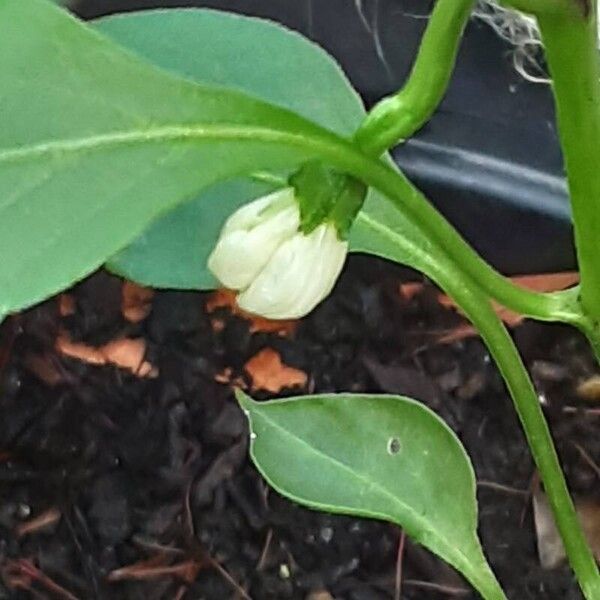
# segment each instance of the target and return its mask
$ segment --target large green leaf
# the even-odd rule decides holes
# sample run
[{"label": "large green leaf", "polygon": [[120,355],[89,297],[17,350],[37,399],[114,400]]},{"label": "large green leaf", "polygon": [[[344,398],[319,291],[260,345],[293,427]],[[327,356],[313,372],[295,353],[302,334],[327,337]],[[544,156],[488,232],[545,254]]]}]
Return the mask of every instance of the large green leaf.
[{"label": "large green leaf", "polygon": [[26,307],[67,286],[94,269],[140,234],[153,220],[216,181],[263,168],[284,169],[321,153],[336,154],[335,147],[352,151],[342,140],[296,115],[224,89],[201,86],[173,76],[130,54],[45,0],[0,0],[0,205],[0,314]]},{"label": "large green leaf", "polygon": [[[98,30],[139,55],[161,67],[201,83],[227,86],[253,95],[271,103],[287,108],[341,134],[352,134],[365,114],[361,101],[335,62],[319,47],[298,34],[268,21],[210,10],[181,9],[164,11],[151,11],[113,16],[96,21],[94,25]],[[206,261],[226,217],[237,207],[266,191],[250,180],[237,180],[235,185],[219,184],[201,194],[194,200],[179,207],[155,223],[129,247],[108,261],[109,268],[139,282],[161,287],[192,288],[212,288],[216,283],[206,267]]]},{"label": "large green leaf", "polygon": [[[299,35],[268,21],[208,10],[184,9],[134,13],[101,19],[94,24],[100,31],[139,55],[166,69],[197,81],[227,85],[295,111],[339,133],[352,133],[366,115],[361,101],[340,68],[323,50]],[[109,261],[108,268],[137,281],[157,287],[193,288],[212,288],[216,282],[206,268],[206,261],[226,217],[237,207],[264,192],[254,182],[237,180],[234,185],[223,183],[201,193],[196,199],[177,208],[151,226],[131,245]],[[376,254],[417,268],[436,279],[440,261],[438,253],[416,227],[374,190],[370,190],[364,209],[359,216],[351,233],[351,250]]]},{"label": "large green leaf", "polygon": [[257,403],[242,392],[237,392],[238,400],[249,418],[251,429],[251,455],[258,468],[270,484],[281,493],[298,502],[317,509],[392,521],[403,527],[410,536],[443,558],[463,573],[486,599],[500,599],[504,596],[484,557],[477,535],[477,511],[474,473],[468,457],[456,436],[434,413],[419,403],[404,397],[344,394],[313,396]]}]

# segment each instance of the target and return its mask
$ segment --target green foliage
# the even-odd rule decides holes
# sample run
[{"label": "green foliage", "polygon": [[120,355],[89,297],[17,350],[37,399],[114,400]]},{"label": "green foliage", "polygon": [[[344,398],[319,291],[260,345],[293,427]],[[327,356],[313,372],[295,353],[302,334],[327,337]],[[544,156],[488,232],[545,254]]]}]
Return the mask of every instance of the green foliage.
[{"label": "green foliage", "polygon": [[[534,391],[508,335],[490,308],[490,297],[539,318],[580,323],[596,315],[599,296],[594,243],[598,222],[587,190],[598,188],[592,164],[597,146],[598,63],[594,28],[578,13],[561,37],[562,22],[550,14],[544,28],[554,44],[549,66],[560,71],[556,92],[561,115],[577,115],[573,120],[561,118],[572,191],[577,199],[575,216],[588,215],[585,234],[576,231],[585,269],[581,304],[574,298],[526,293],[516,289],[480,259],[400,172],[358,150],[379,152],[401,133],[412,133],[431,113],[444,93],[470,0],[439,0],[405,94],[382,104],[371,122],[342,72],[325,53],[299,36],[271,23],[209,11],[164,11],[111,18],[87,27],[46,0],[0,0],[0,115],[0,316],[31,305],[66,287],[103,264],[138,281],[157,286],[200,288],[214,284],[206,269],[206,257],[226,216],[241,204],[273,188],[248,177],[254,172],[288,173],[307,163],[322,162],[354,183],[345,201],[355,207],[367,183],[372,187],[350,233],[351,249],[376,254],[418,268],[450,291],[483,334],[513,394],[569,554],[587,598],[598,598],[600,580],[594,559],[582,536]],[[257,404],[243,395],[239,401],[249,413],[255,435],[252,454],[266,477],[285,494],[314,507],[392,520],[463,572],[486,598],[504,598],[482,555],[477,537],[473,471],[457,439],[431,412],[404,398],[342,395]],[[569,39],[578,39],[577,52],[586,66],[571,95]],[[409,119],[394,130],[388,129],[388,109]],[[363,128],[354,144],[347,139],[362,123],[373,124],[375,135]],[[421,102],[423,89],[436,92]],[[585,91],[594,76],[593,95]]]},{"label": "green foliage", "polygon": [[[238,176],[261,169],[286,169],[314,158],[329,159],[394,186],[394,173],[375,162],[365,168],[362,156],[340,139],[295,114],[221,87],[225,84],[256,94],[266,85],[266,99],[297,110],[338,131],[348,134],[365,115],[356,96],[336,65],[312,45],[276,26],[207,12],[179,11],[172,14],[171,30],[178,39],[193,38],[194,18],[203,22],[206,36],[218,23],[223,40],[206,45],[206,37],[195,37],[202,47],[177,46],[167,34],[149,36],[145,25],[140,29],[131,28],[130,23],[151,23],[150,32],[169,22],[169,13],[114,19],[100,25],[136,52],[159,39],[182,50],[168,53],[159,43],[153,56],[163,68],[166,62],[188,80],[180,79],[120,48],[43,0],[1,0],[0,5],[0,52],[5,58],[0,75],[3,92],[4,127],[0,131],[0,253],[7,258],[0,263],[0,311],[7,312],[31,305],[89,273],[142,233],[156,218],[167,217],[111,264],[113,268],[149,283],[169,285],[175,277],[185,287],[201,284],[203,275],[190,278],[193,269],[203,270],[197,255],[185,249],[196,240],[195,251],[204,256],[223,219],[234,207],[265,189]],[[437,551],[448,557],[479,585],[485,565],[481,556],[475,561],[475,505],[464,525],[471,535],[466,558],[437,542]],[[260,27],[260,37],[271,40],[271,51],[262,57],[266,71],[253,69],[239,58],[250,52]],[[278,75],[283,77],[295,53],[305,57],[300,84],[265,85]],[[426,545],[438,521],[408,520],[404,525]],[[246,47],[230,47],[225,21],[238,33],[246,26]],[[217,54],[191,68],[189,57],[212,47]],[[327,102],[306,84],[320,73]],[[383,206],[383,197],[371,193],[366,208]],[[207,192],[172,215],[166,213],[187,200],[196,198],[204,187]],[[362,221],[364,226],[387,231],[384,221],[373,226],[375,216]],[[391,512],[388,517],[405,521],[406,516]],[[205,84],[200,87],[188,79],[192,76]],[[208,189],[218,181],[233,178],[228,182]],[[408,185],[401,178],[398,194]],[[421,233],[414,227],[412,244]],[[228,72],[224,65],[240,66]],[[408,226],[402,239],[410,239]],[[398,211],[396,221],[405,218]]]},{"label": "green foliage", "polygon": [[[366,116],[361,101],[341,70],[325,52],[313,43],[279,25],[261,20],[208,10],[170,10],[128,14],[99,20],[94,26],[125,47],[160,67],[198,82],[231,87],[297,112],[341,134],[351,134]],[[138,282],[157,287],[209,289],[216,284],[206,265],[206,260],[217,238],[223,222],[235,208],[268,191],[250,180],[214,186],[159,219],[125,250],[110,259],[107,266],[114,271]],[[371,189],[364,209],[350,234],[351,250],[369,252],[419,268],[435,278],[436,252],[425,236],[377,192]]]},{"label": "green foliage", "polygon": [[[270,22],[211,10],[182,10],[141,12],[102,19],[93,24],[98,30],[144,58],[165,69],[198,82],[236,89],[298,113],[340,134],[350,135],[365,115],[360,100],[334,61],[320,48],[296,33]],[[227,183],[216,185],[193,200],[177,208],[154,224],[129,247],[108,262],[109,268],[137,281],[158,287],[193,288],[212,288],[216,283],[206,267],[206,260],[216,240],[225,218],[239,206],[268,191],[250,180],[239,181],[233,186]]]},{"label": "green foliage", "polygon": [[0,129],[0,255],[0,312],[4,313],[24,308],[56,292],[92,271],[141,233],[155,219],[218,180],[266,168],[285,169],[314,156],[314,145],[335,143],[331,135],[295,115],[223,88],[201,87],[161,71],[112,44],[49,3],[39,0],[3,0],[0,4],[0,54],[4,57],[0,74],[3,125]]},{"label": "green foliage", "polygon": [[477,517],[474,474],[467,455],[455,435],[432,411],[409,399],[397,396],[354,395],[350,394],[311,396],[257,403],[242,392],[237,392],[238,400],[249,418],[251,429],[251,455],[260,471],[275,489],[294,500],[317,509],[387,520],[402,526],[411,537],[442,557],[462,572],[486,599],[505,598],[484,558],[476,533]]}]

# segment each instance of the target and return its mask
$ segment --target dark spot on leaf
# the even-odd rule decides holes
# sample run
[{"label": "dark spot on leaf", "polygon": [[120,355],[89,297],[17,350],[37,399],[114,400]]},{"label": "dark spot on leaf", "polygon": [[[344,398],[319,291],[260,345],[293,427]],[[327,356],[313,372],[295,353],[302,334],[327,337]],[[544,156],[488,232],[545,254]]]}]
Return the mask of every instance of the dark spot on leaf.
[{"label": "dark spot on leaf", "polygon": [[391,437],[388,441],[387,448],[388,453],[391,455],[395,455],[399,453],[401,449],[401,443],[399,439],[395,437]]}]

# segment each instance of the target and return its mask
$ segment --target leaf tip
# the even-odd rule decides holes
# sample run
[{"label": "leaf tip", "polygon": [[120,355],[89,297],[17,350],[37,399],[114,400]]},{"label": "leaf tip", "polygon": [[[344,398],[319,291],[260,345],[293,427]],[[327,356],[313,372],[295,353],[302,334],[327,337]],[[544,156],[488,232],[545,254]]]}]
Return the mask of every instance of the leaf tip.
[{"label": "leaf tip", "polygon": [[248,418],[250,413],[251,408],[255,401],[240,388],[235,388],[234,391],[235,397],[242,410]]}]

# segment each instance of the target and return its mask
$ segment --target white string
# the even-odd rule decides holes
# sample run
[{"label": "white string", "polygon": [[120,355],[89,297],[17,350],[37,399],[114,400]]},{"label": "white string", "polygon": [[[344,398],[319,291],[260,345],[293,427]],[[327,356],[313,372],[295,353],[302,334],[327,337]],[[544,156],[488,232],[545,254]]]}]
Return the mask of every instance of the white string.
[{"label": "white string", "polygon": [[474,16],[487,24],[503,39],[513,45],[513,63],[517,71],[527,80],[540,83],[549,83],[549,77],[542,64],[543,52],[542,43],[538,27],[534,18],[504,7],[500,6],[496,0],[479,0]]}]

